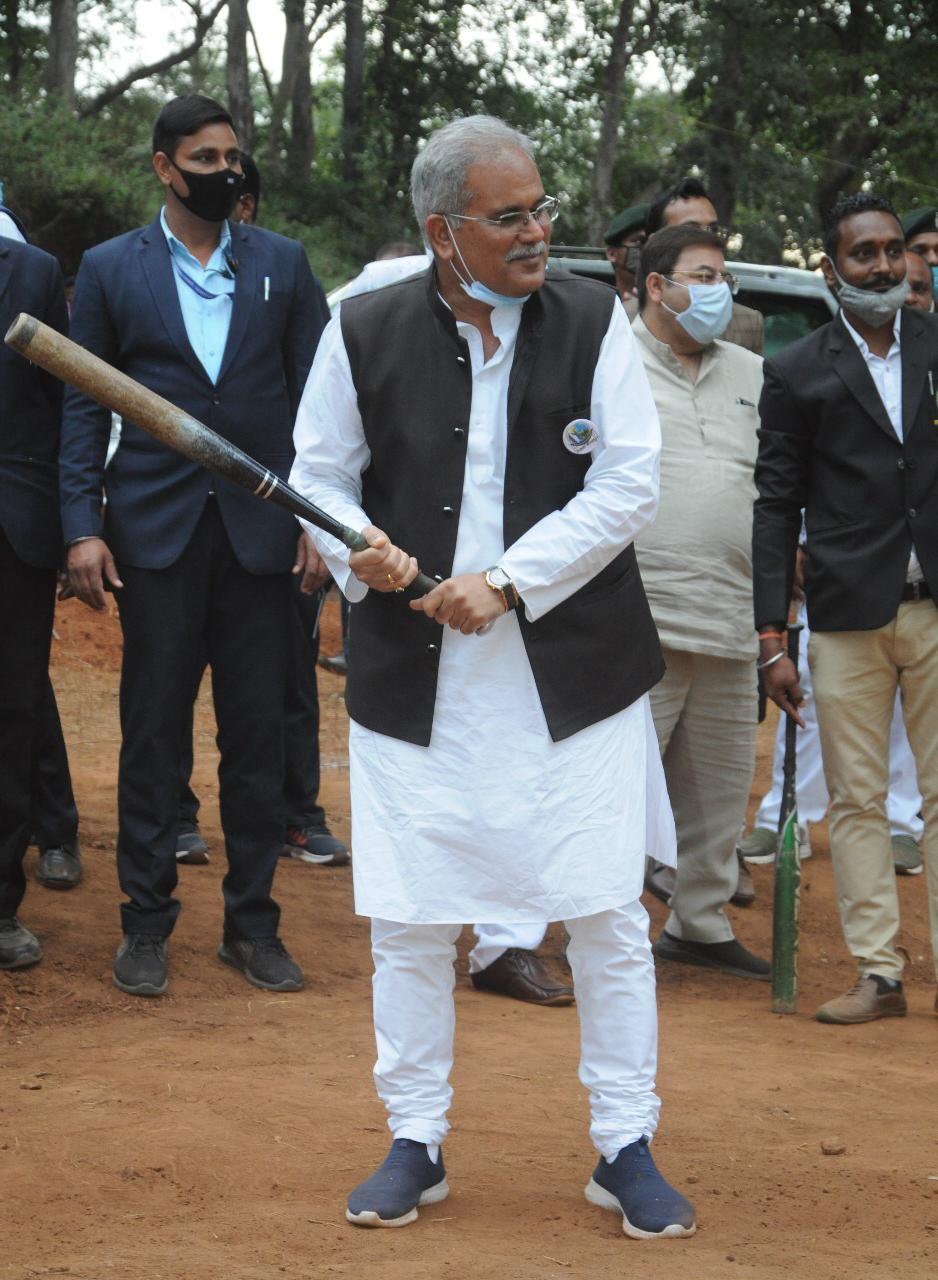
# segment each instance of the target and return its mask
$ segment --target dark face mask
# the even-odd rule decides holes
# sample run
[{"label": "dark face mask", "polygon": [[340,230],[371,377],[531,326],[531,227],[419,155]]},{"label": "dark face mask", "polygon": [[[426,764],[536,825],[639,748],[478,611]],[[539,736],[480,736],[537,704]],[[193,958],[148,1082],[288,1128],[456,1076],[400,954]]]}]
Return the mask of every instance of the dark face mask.
[{"label": "dark face mask", "polygon": [[183,196],[173,188],[180,202],[194,215],[208,222],[221,223],[230,216],[242,190],[244,179],[242,175],[228,168],[209,173],[200,173],[182,169],[171,160],[174,167],[182,174],[190,192],[189,196]]},{"label": "dark face mask", "polygon": [[641,245],[632,245],[627,248],[624,261],[624,269],[634,275],[638,274],[641,251]]}]

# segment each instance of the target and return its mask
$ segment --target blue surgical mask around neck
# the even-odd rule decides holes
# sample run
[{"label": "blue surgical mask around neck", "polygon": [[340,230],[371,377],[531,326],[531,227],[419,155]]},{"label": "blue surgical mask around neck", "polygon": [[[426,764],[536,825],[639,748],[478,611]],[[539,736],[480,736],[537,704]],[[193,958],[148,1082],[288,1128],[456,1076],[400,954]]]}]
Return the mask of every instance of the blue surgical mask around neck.
[{"label": "blue surgical mask around neck", "polygon": [[470,298],[492,307],[505,306],[523,306],[531,294],[517,296],[500,294],[492,290],[482,282],[473,278],[457,243],[452,227],[447,218],[444,217],[455,250],[466,274],[469,278],[468,283],[456,267],[455,262],[450,263],[463,290]]},{"label": "blue surgical mask around neck", "polygon": [[932,265],[930,269],[931,271],[933,296],[938,301],[938,266]]},{"label": "blue surgical mask around neck", "polygon": [[693,340],[703,345],[707,345],[719,337],[726,329],[732,317],[733,298],[729,285],[725,282],[710,285],[698,284],[689,286],[665,276],[669,283],[688,289],[691,303],[685,311],[677,312],[662,301],[662,305],[672,314]]}]

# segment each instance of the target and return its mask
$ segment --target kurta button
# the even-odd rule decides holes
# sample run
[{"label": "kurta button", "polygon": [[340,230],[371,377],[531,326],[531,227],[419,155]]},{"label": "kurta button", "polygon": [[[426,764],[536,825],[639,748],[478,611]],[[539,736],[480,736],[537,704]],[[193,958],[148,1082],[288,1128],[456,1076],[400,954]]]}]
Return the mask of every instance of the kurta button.
[{"label": "kurta button", "polygon": [[451,506],[443,506],[442,510],[443,516],[447,518],[451,518],[455,515],[454,510]]},{"label": "kurta button", "polygon": [[436,643],[431,643],[426,646],[426,651],[430,656],[436,655],[439,651],[439,647]]},{"label": "kurta button", "polygon": [[462,364],[466,364],[466,359],[464,356],[460,355],[458,356],[457,357],[457,361]]},{"label": "kurta button", "polygon": [[915,518],[917,515],[917,510],[914,508],[908,508],[908,514],[909,518]]},{"label": "kurta button", "polygon": [[454,427],[454,435],[458,438],[463,438],[466,433],[464,428],[460,426]]},{"label": "kurta button", "polygon": [[906,467],[906,463],[904,458],[900,458],[897,465],[899,470],[904,470]]}]

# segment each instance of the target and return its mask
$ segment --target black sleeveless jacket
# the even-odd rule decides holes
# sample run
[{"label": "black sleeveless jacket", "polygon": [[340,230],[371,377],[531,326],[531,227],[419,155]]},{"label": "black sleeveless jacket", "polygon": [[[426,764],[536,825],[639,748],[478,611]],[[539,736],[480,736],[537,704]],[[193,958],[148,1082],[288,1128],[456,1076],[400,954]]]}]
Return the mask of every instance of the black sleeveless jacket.
[{"label": "black sleeveless jacket", "polygon": [[[438,296],[434,270],[342,303],[341,324],[371,460],[362,478],[362,504],[371,521],[416,558],[423,572],[445,578],[452,572],[463,486],[472,389],[469,350],[457,331],[453,315]],[[615,300],[614,292],[602,285],[557,272],[525,303],[509,380],[508,439],[504,495],[504,541],[507,549],[546,514],[561,508],[581,490],[591,457],[570,453],[562,445],[562,428],[575,417],[589,417],[593,375]],[[659,680],[665,665],[631,545],[581,589],[533,624],[518,613],[524,643],[552,739],[560,740],[627,707]],[[350,717],[374,731],[421,745],[430,743],[440,655],[441,626],[406,607],[398,594],[371,592],[353,611],[350,633],[351,655],[346,697]]]}]

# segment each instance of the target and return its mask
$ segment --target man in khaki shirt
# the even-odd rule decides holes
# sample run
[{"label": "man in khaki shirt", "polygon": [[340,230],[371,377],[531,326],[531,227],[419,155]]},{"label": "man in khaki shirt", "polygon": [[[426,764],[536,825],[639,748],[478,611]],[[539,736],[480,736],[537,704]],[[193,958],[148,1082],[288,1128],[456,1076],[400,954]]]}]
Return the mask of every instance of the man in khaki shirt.
[{"label": "man in khaki shirt", "polygon": [[651,703],[677,828],[678,862],[669,919],[655,947],[656,957],[717,969],[736,976],[766,980],[771,966],[737,942],[724,908],[737,886],[736,839],[744,818],[754,765],[757,710],[754,638],[752,632],[751,528],[762,360],[739,346],[719,340],[732,312],[732,281],[726,274],[722,240],[714,232],[687,225],[660,230],[643,248],[639,286],[640,314],[633,326],[660,417],[662,437],[660,502],[656,521],[635,541],[640,569],[665,654],[667,674],[651,692]]}]

